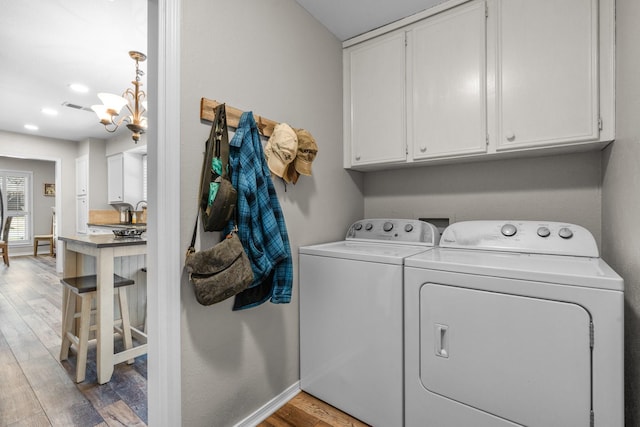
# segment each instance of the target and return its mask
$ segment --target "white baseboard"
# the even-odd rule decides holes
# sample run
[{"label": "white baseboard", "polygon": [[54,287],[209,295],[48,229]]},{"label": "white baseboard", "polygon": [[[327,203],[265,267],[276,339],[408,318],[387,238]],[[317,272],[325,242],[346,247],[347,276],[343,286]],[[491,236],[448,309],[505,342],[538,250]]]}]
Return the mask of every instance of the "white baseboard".
[{"label": "white baseboard", "polygon": [[[17,256],[33,255],[33,245],[27,245],[23,246],[11,246],[9,249],[9,253],[10,257]],[[48,244],[46,248],[39,248],[38,255],[45,254],[49,254]]]},{"label": "white baseboard", "polygon": [[299,381],[298,381],[290,386],[277,396],[272,399],[253,413],[235,425],[234,427],[254,427],[267,418],[281,407],[297,394],[301,391]]}]

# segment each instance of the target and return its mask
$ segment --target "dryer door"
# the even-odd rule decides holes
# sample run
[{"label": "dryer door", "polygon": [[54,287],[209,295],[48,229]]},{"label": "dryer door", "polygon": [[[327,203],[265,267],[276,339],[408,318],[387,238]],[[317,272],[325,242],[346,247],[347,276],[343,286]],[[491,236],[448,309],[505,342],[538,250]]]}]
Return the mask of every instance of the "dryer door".
[{"label": "dryer door", "polygon": [[426,389],[444,397],[519,424],[529,426],[589,426],[591,406],[591,375],[590,314],[577,304],[427,283],[420,289],[420,380]]}]

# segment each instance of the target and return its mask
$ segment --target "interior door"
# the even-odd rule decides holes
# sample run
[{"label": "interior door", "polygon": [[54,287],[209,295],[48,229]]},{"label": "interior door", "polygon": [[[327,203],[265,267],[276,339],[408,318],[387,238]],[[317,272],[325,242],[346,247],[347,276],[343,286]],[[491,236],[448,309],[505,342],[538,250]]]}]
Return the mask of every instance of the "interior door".
[{"label": "interior door", "polygon": [[589,426],[591,411],[591,347],[590,333],[591,315],[581,306],[570,303],[428,283],[420,289],[420,380],[426,389],[441,396],[522,425],[531,426]]}]

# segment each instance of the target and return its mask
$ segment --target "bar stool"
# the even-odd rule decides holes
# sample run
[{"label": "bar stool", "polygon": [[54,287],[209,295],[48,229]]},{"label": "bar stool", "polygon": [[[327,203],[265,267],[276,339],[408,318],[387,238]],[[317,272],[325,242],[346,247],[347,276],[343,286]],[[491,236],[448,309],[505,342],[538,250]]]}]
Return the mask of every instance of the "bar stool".
[{"label": "bar stool", "polygon": [[[91,323],[91,316],[96,311],[91,309],[93,302],[97,296],[97,288],[96,275],[65,278],[60,280],[65,287],[63,291],[63,320],[62,343],[60,351],[60,361],[67,360],[69,350],[72,344],[76,345],[76,384],[84,381],[86,373],[87,353],[89,341],[89,332],[97,330],[97,325]],[[119,328],[114,321],[114,330],[123,337],[125,350],[132,348],[132,337],[127,298],[125,287],[133,285],[134,281],[114,274],[114,294],[118,299],[121,316],[121,324]],[[74,335],[75,329],[74,319],[79,319],[78,335]],[[77,296],[79,297],[80,307],[76,309]],[[135,359],[131,359],[126,362],[132,364]]]}]

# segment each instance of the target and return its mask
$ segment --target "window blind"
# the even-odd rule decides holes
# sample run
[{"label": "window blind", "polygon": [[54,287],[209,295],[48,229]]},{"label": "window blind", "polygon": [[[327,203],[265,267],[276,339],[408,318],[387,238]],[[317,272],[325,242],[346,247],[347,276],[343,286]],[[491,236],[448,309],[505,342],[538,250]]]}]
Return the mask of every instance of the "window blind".
[{"label": "window blind", "polygon": [[0,171],[0,182],[5,200],[5,216],[13,216],[8,239],[10,243],[25,243],[31,241],[29,222],[29,204],[31,188],[30,172],[10,171]]}]

